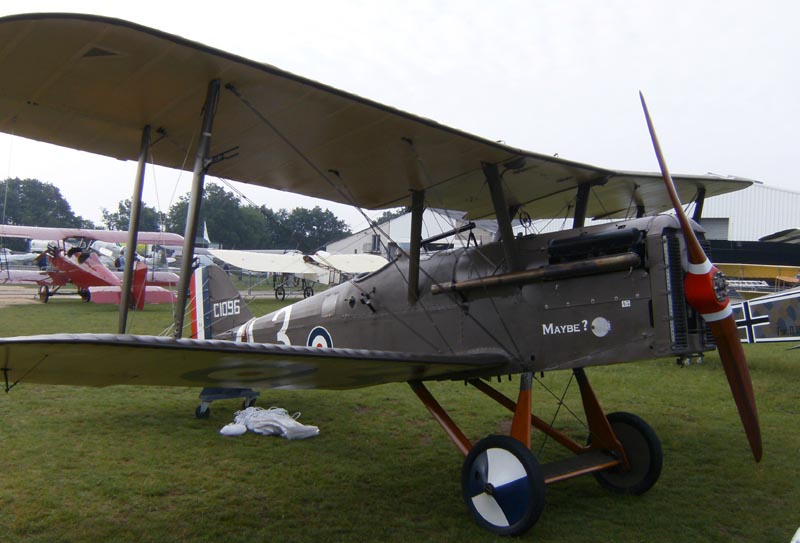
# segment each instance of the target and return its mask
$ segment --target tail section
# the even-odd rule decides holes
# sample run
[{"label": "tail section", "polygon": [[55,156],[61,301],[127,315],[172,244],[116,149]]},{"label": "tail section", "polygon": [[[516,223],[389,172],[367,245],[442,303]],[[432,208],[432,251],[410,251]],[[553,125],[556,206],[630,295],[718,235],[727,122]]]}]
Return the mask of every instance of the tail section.
[{"label": "tail section", "polygon": [[133,306],[138,310],[144,309],[145,299],[146,278],[147,272],[147,267],[145,263],[137,260],[134,264],[132,285],[133,301]]},{"label": "tail section", "polygon": [[252,319],[253,315],[246,305],[239,292],[231,282],[226,272],[218,266],[212,265],[199,268],[193,274],[190,286],[191,337],[198,339],[212,339],[230,335],[231,329],[238,327]]}]

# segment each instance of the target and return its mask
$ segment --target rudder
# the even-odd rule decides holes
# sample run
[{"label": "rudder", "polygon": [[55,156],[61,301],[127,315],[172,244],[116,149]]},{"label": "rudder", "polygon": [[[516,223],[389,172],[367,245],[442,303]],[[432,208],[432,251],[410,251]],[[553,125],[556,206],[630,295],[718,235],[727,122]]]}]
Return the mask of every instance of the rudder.
[{"label": "rudder", "polygon": [[191,337],[197,339],[214,339],[251,320],[253,315],[224,270],[215,264],[198,268],[193,274],[190,284],[190,291]]}]

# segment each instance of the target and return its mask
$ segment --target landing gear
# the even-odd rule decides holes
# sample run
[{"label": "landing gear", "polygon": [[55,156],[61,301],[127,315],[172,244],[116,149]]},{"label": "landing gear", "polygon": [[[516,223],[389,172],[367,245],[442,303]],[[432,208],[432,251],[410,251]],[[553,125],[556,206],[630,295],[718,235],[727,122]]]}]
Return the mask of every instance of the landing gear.
[{"label": "landing gear", "polygon": [[46,285],[40,285],[39,289],[38,290],[38,294],[39,300],[43,302],[43,303],[47,303],[50,297],[50,291],[48,286]]},{"label": "landing gear", "polygon": [[[650,489],[659,478],[663,457],[660,442],[653,429],[637,415],[621,412],[605,415],[583,369],[574,369],[573,373],[580,390],[587,425],[591,436],[588,445],[583,445],[531,413],[532,373],[523,373],[520,377],[519,395],[516,403],[481,379],[472,379],[467,382],[514,413],[509,436],[489,436],[473,445],[421,381],[409,381],[410,386],[465,458],[461,479],[463,497],[471,516],[482,527],[497,535],[521,535],[535,524],[543,509],[546,485],[592,473],[601,485],[616,493],[639,495]],[[563,459],[540,465],[530,449],[532,427],[574,454]]]},{"label": "landing gear", "polygon": [[284,287],[282,286],[277,286],[279,287],[275,288],[274,293],[276,300],[282,301],[285,300],[286,296],[286,292]]},{"label": "landing gear", "polygon": [[91,294],[89,290],[87,289],[79,289],[78,292],[79,296],[81,297],[83,301],[87,303],[91,301]]},{"label": "landing gear", "polygon": [[195,411],[195,415],[197,419],[209,419],[211,411],[210,406],[213,401],[226,399],[243,398],[242,409],[255,406],[258,397],[260,393],[248,388],[231,388],[207,387],[202,389],[200,396],[200,402]]},{"label": "landing gear", "polygon": [[520,442],[510,436],[494,435],[481,440],[472,447],[463,465],[461,479],[463,498],[472,517],[480,526],[495,534],[506,536],[523,534],[535,524],[543,510],[546,486],[542,470],[533,453]]},{"label": "landing gear", "polygon": [[626,470],[623,466],[617,466],[594,474],[595,478],[603,487],[620,494],[641,495],[652,487],[657,481],[661,472],[663,461],[663,455],[660,440],[653,429],[641,418],[630,413],[622,412],[608,414],[607,418],[614,432],[624,448],[631,468]]},{"label": "landing gear", "polygon": [[304,298],[308,298],[314,295],[314,292],[312,287],[305,287],[303,290],[303,296]]}]

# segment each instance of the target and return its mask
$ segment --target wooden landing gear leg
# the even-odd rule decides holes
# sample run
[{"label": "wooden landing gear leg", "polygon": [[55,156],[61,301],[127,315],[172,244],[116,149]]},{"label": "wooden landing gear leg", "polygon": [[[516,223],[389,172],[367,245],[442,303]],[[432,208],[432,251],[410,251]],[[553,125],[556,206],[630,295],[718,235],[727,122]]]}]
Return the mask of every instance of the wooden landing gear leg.
[{"label": "wooden landing gear leg", "polygon": [[573,371],[580,388],[590,432],[587,447],[590,451],[603,451],[611,454],[619,460],[619,464],[594,473],[596,480],[604,487],[616,493],[639,495],[650,489],[658,481],[664,460],[660,441],[654,430],[641,418],[631,413],[617,412],[605,416],[582,368]]},{"label": "wooden landing gear leg", "polygon": [[[601,407],[583,369],[575,369],[574,374],[579,386],[590,435],[588,444],[584,446],[538,417],[531,415],[532,426],[572,452],[574,456],[542,466],[546,483],[550,484],[590,473],[594,474],[601,485],[616,492],[634,494],[641,494],[654,485],[660,473],[663,459],[659,438],[648,424],[639,417],[628,413],[613,413],[606,416]],[[516,418],[522,407],[483,381],[472,380],[468,382],[514,413]]]},{"label": "wooden landing gear leg", "polygon": [[[546,485],[587,474],[593,474],[600,484],[613,492],[629,494],[642,494],[654,485],[661,473],[662,457],[660,441],[651,427],[638,416],[622,412],[605,415],[583,370],[577,368],[573,373],[579,386],[590,435],[587,445],[583,445],[532,414],[532,373],[521,374],[519,394],[516,402],[496,390],[485,381],[476,379],[467,382],[514,413],[510,436],[492,435],[472,444],[422,383],[415,381],[408,383],[462,454],[466,456],[462,470],[462,495],[472,517],[480,526],[498,535],[521,535],[533,526],[543,510]],[[541,465],[530,450],[532,426],[574,454],[566,459]]]}]

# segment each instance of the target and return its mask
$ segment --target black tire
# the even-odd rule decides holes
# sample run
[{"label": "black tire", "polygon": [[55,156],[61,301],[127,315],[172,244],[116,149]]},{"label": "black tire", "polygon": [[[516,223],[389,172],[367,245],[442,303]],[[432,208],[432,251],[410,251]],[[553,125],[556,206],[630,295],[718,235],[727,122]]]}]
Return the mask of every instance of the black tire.
[{"label": "black tire", "polygon": [[50,297],[50,291],[48,286],[46,285],[41,285],[39,288],[38,294],[39,298],[43,303],[47,303]]},{"label": "black tire", "polygon": [[79,292],[80,297],[82,298],[84,302],[88,302],[87,303],[91,301],[91,294],[89,290],[87,289],[80,289]]},{"label": "black tire", "polygon": [[546,487],[542,470],[533,453],[521,443],[510,436],[492,435],[481,440],[472,447],[464,462],[461,475],[462,495],[472,518],[483,528],[497,535],[510,536],[523,534],[535,524],[544,508]]},{"label": "black tire", "polygon": [[285,300],[286,294],[285,290],[283,286],[280,286],[275,289],[275,298],[280,301]]},{"label": "black tire", "polygon": [[195,412],[195,415],[197,419],[207,419],[210,417],[211,411],[210,407],[209,407],[204,410],[202,410],[202,406],[198,405]]},{"label": "black tire", "polygon": [[631,469],[627,471],[621,466],[593,474],[600,485],[615,493],[633,495],[641,495],[654,486],[660,476],[663,463],[663,454],[660,440],[651,426],[638,416],[625,412],[615,412],[606,416],[621,444],[631,465]]},{"label": "black tire", "polygon": [[314,294],[314,292],[312,288],[310,287],[306,287],[305,289],[304,287],[303,294],[304,298],[308,298],[313,296]]}]

